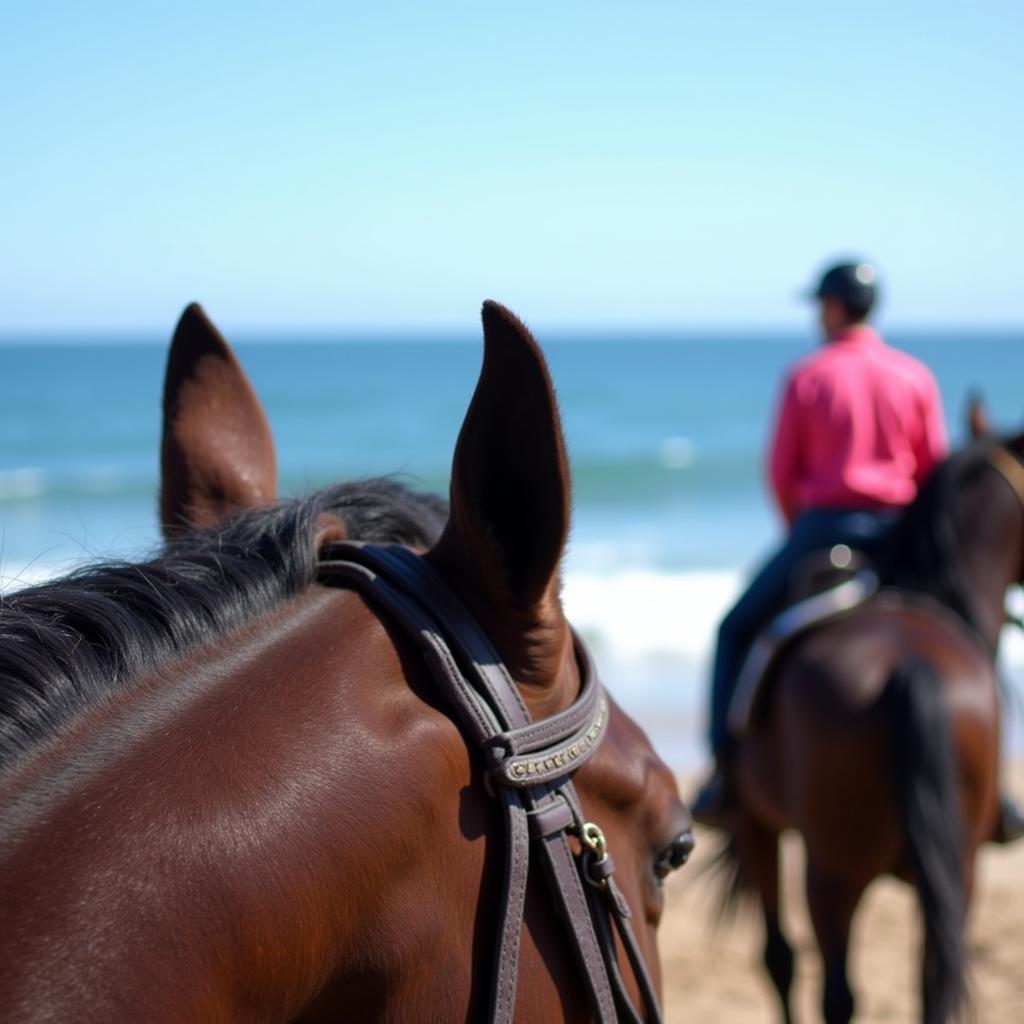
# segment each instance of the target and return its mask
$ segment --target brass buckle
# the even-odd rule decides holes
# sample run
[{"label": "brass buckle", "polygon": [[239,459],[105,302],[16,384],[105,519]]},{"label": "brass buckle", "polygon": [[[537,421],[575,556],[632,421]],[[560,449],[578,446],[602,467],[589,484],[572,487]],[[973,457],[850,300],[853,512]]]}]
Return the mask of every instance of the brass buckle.
[{"label": "brass buckle", "polygon": [[[582,874],[588,884],[599,890],[607,890],[608,880],[612,867],[608,852],[606,839],[600,827],[591,822],[586,822],[580,827],[579,836],[583,849],[581,859]],[[607,863],[609,869],[605,872],[594,870]]]},{"label": "brass buckle", "polygon": [[583,845],[593,855],[595,863],[603,863],[608,856],[606,839],[600,827],[591,822],[586,822],[581,826],[579,837]]}]

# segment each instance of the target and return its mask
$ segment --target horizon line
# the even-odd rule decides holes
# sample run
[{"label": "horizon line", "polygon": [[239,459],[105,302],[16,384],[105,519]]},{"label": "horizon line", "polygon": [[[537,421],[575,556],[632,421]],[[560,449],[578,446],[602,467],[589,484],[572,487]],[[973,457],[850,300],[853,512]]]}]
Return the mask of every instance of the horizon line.
[{"label": "horizon line", "polygon": [[[478,340],[481,332],[479,325],[354,323],[253,325],[227,322],[220,330],[232,340],[250,344],[280,342],[286,334],[296,341],[383,341],[416,339],[453,342]],[[618,321],[598,323],[540,322],[526,323],[532,333],[577,340],[588,334],[595,340],[607,340],[627,332],[650,338],[697,339],[701,337],[778,337],[784,335],[817,336],[812,323],[804,322],[799,324],[734,322],[679,323]],[[174,327],[127,325],[105,326],[0,326],[0,345],[70,341],[108,342],[112,344],[146,344],[160,341],[169,342]],[[1024,322],[984,321],[931,322],[909,321],[882,324],[879,329],[883,335],[933,333],[937,335],[961,334],[972,331],[989,335],[1024,334]]]}]

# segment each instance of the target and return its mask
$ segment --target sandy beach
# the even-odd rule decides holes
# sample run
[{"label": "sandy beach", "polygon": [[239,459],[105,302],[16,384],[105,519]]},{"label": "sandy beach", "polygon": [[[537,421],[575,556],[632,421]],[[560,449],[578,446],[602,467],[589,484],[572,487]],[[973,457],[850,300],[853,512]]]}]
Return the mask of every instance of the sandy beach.
[{"label": "sandy beach", "polygon": [[[667,1021],[671,1024],[699,1021],[721,1024],[768,1024],[779,1019],[774,993],[760,963],[762,932],[759,916],[750,913],[715,931],[715,881],[699,870],[712,854],[714,843],[708,832],[700,832],[694,860],[669,884],[667,908],[660,935]],[[974,1020],[979,1024],[1015,1024],[1024,1018],[1024,843],[1005,848],[985,847],[980,859],[978,881],[968,923]],[[858,1000],[857,1022],[910,1022],[918,1019],[919,943],[916,896],[905,884],[883,878],[870,889],[854,923],[850,974]],[[783,850],[787,933],[798,955],[794,1005],[799,1021],[819,1021],[820,965],[802,893],[802,851],[798,838],[788,836]],[[1018,764],[1012,773],[1014,794],[1024,795],[1024,765]]]}]

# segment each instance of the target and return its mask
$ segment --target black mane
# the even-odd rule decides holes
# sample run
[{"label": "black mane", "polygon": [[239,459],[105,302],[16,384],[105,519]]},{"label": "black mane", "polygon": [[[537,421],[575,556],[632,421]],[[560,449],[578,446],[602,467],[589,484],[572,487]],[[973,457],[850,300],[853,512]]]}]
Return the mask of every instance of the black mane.
[{"label": "black mane", "polygon": [[414,492],[390,479],[377,479],[333,486],[303,498],[245,512],[221,528],[185,534],[168,543],[159,556],[145,563],[106,563],[0,598],[0,769],[61,728],[98,699],[266,613],[314,583],[318,564],[313,542],[319,515],[330,511],[344,519],[351,539],[429,547],[437,538],[447,518],[447,504],[438,497]]},{"label": "black mane", "polygon": [[960,558],[961,514],[963,506],[960,495],[988,465],[988,456],[997,442],[992,439],[982,439],[955,453],[936,468],[900,521],[881,564],[883,584],[926,594],[953,611],[974,628],[978,627]]}]

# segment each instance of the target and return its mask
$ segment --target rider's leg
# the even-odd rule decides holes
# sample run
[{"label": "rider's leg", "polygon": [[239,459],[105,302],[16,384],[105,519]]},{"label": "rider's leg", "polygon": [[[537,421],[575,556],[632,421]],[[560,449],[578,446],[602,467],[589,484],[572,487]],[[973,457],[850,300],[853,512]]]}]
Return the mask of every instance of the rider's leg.
[{"label": "rider's leg", "polygon": [[727,715],[735,684],[751,644],[773,615],[781,609],[786,597],[793,571],[804,557],[833,543],[849,516],[846,511],[814,510],[804,513],[795,521],[785,542],[757,572],[741,597],[723,619],[719,628],[713,664],[709,724],[709,737],[712,754],[726,753],[729,744]]},{"label": "rider's leg", "polygon": [[739,600],[722,620],[718,632],[712,672],[711,702],[709,721],[709,736],[712,752],[717,755],[724,752],[728,745],[727,715],[736,680],[749,647],[766,620],[785,598],[790,573],[798,558],[792,554],[788,542],[762,567]]},{"label": "rider's leg", "polygon": [[793,570],[806,555],[839,542],[860,548],[875,549],[880,545],[895,520],[892,513],[841,509],[816,509],[802,513],[793,524],[786,542],[758,572],[741,598],[725,617],[719,628],[712,673],[709,715],[709,743],[715,759],[715,771],[698,793],[691,808],[694,818],[704,824],[719,824],[733,802],[730,769],[732,740],[728,730],[728,711],[738,677],[749,648],[759,632],[784,603]]},{"label": "rider's leg", "polygon": [[821,545],[820,531],[802,517],[796,521],[786,542],[759,570],[740,599],[723,619],[719,628],[712,672],[709,714],[709,742],[716,765],[715,771],[696,796],[692,808],[694,818],[704,824],[719,824],[732,803],[730,764],[732,743],[727,724],[729,706],[742,665],[751,644],[760,630],[785,600],[791,573],[802,557]]},{"label": "rider's leg", "polygon": [[821,526],[822,532],[829,535],[826,545],[842,543],[874,559],[882,553],[901,517],[900,513],[889,510],[834,510],[817,513],[822,517]]}]

